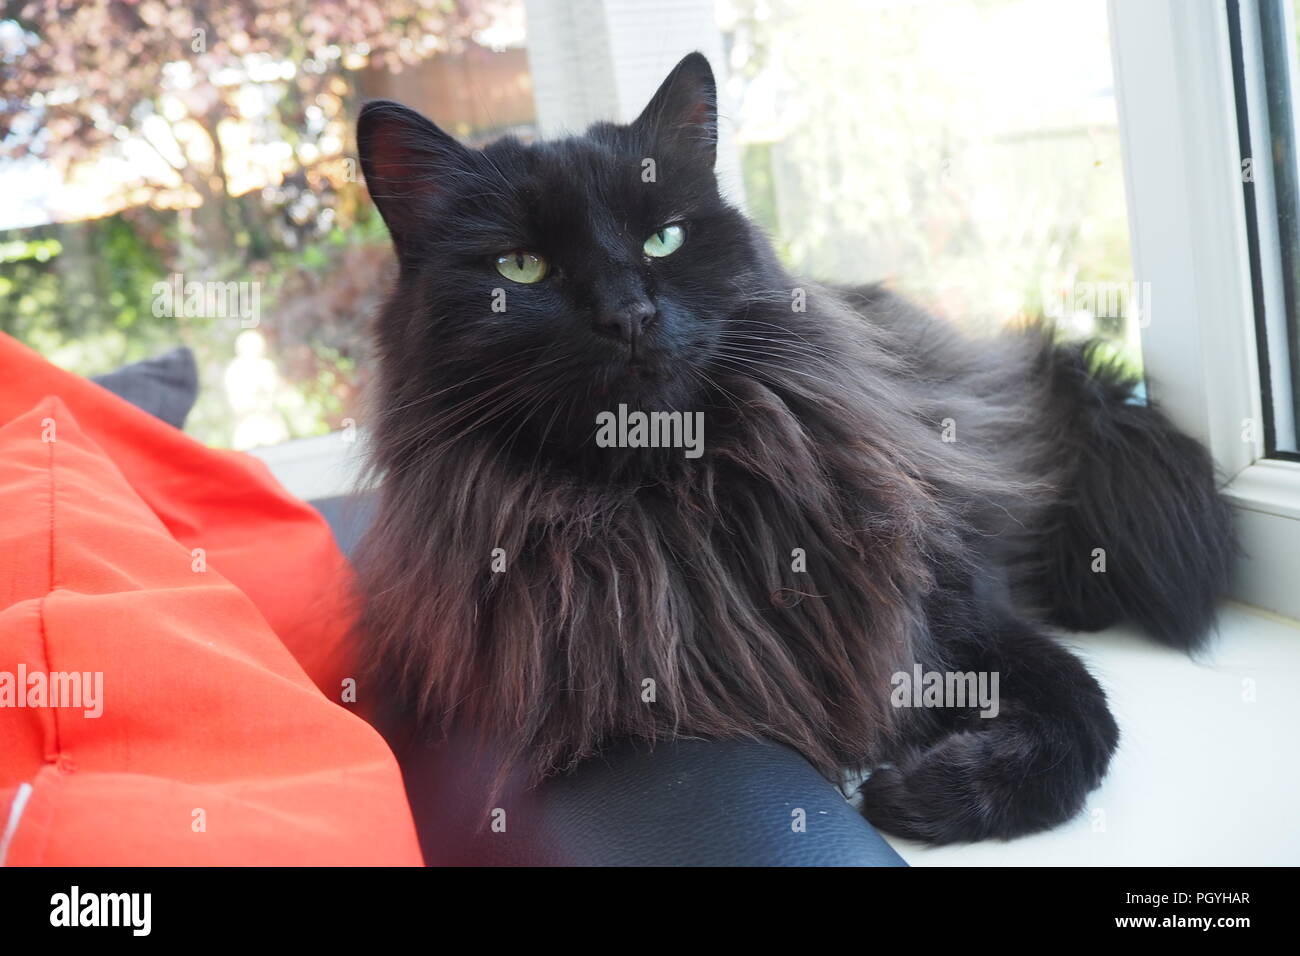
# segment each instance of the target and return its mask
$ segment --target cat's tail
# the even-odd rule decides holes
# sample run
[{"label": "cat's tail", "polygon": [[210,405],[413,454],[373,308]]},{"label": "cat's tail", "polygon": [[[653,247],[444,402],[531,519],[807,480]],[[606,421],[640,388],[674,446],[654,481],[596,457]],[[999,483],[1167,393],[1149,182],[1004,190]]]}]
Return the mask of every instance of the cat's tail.
[{"label": "cat's tail", "polygon": [[1046,611],[1048,622],[1074,630],[1094,630],[1130,620],[1164,643],[1190,651],[1202,644],[1213,624],[1217,600],[1226,592],[1235,546],[1230,508],[1217,489],[1213,461],[1196,440],[1180,432],[1158,408],[1138,398],[1140,380],[1116,360],[1103,357],[1099,342],[1053,348],[1046,370],[1050,378],[1049,421],[1064,465],[1065,483],[1040,536],[1029,576],[1031,601]]}]

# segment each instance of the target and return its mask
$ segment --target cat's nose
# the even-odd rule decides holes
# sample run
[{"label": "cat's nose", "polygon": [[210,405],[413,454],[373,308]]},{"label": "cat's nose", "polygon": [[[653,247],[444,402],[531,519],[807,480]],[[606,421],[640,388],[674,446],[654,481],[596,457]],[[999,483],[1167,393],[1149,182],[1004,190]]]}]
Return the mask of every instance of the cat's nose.
[{"label": "cat's nose", "polygon": [[654,305],[647,299],[641,298],[625,302],[616,308],[603,310],[595,317],[594,326],[597,332],[616,338],[627,343],[633,343],[654,318],[656,311]]}]

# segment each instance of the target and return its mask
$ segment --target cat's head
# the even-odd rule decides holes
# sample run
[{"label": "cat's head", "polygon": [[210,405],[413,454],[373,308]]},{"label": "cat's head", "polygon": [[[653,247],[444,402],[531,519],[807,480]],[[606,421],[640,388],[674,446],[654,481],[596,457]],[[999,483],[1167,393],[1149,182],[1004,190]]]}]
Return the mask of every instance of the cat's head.
[{"label": "cat's head", "polygon": [[367,103],[357,124],[361,162],[369,190],[392,235],[401,265],[398,286],[378,325],[380,351],[391,400],[409,404],[413,415],[443,416],[462,426],[492,421],[542,441],[585,441],[594,430],[594,412],[624,403],[643,410],[689,410],[710,379],[709,367],[726,342],[729,318],[743,310],[757,273],[773,266],[770,249],[743,216],[721,198],[714,172],[717,137],[716,86],[706,58],[695,52],[678,63],[638,118],[628,125],[597,124],[578,136],[529,145],[508,137],[479,150],[464,146],[417,112],[390,102]]}]

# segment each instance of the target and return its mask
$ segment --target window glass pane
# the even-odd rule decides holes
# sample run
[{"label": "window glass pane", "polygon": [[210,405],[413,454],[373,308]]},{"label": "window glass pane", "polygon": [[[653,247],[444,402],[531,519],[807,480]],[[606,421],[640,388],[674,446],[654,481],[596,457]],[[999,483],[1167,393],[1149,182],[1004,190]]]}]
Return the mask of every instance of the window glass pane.
[{"label": "window glass pane", "polygon": [[[1280,351],[1284,352],[1285,361],[1278,360],[1278,381],[1272,382],[1275,423],[1271,453],[1285,452],[1291,457],[1300,454],[1300,375],[1300,284],[1300,154],[1297,148],[1297,76],[1297,42],[1300,38],[1300,0],[1276,4],[1277,13],[1269,25],[1284,36],[1285,64],[1285,81],[1281,78],[1271,86],[1277,90],[1277,110],[1283,114],[1288,135],[1275,140],[1275,145],[1287,144],[1289,151],[1274,150],[1275,162],[1286,162],[1285,190],[1279,190],[1279,231],[1284,237],[1283,267],[1285,271],[1288,294],[1283,331],[1278,332]],[[1289,406],[1283,414],[1281,406]]]},{"label": "window glass pane", "polygon": [[[322,4],[311,34],[292,19],[253,34],[180,19],[169,26],[128,28],[92,4],[60,17],[0,19],[5,138],[0,166],[0,327],[72,371],[90,375],[185,343],[198,357],[202,392],[186,429],[206,443],[249,447],[341,427],[365,381],[366,324],[393,266],[385,232],[358,180],[351,126],[362,100],[382,96],[407,102],[471,143],[509,132],[535,135],[532,56],[522,0],[463,5],[419,3],[419,20],[353,22],[344,4]],[[1132,285],[1104,0],[821,0],[698,0],[723,33],[746,205],[770,231],[787,263],[802,273],[837,282],[885,281],[955,320],[985,329],[1046,311],[1071,335],[1105,334],[1136,367],[1143,292]],[[187,290],[197,280],[205,302],[196,309]],[[581,69],[578,55],[546,68]],[[71,65],[56,50],[80,50]]]},{"label": "window glass pane", "polygon": [[1227,6],[1237,97],[1239,144],[1243,161],[1243,191],[1246,208],[1247,238],[1250,244],[1265,452],[1270,457],[1296,457],[1298,452],[1296,423],[1300,420],[1300,390],[1296,372],[1300,367],[1300,169],[1297,165],[1297,100],[1294,94],[1297,74],[1296,0],[1260,0],[1255,5],[1232,2]]},{"label": "window glass pane", "polygon": [[0,328],[72,371],[93,375],[185,344],[195,352],[202,386],[186,430],[209,444],[246,448],[337,429],[351,416],[366,373],[367,320],[385,291],[393,265],[387,233],[365,194],[355,157],[353,126],[361,101],[379,97],[401,98],[471,143],[507,131],[529,133],[534,114],[520,2],[448,4],[426,0],[408,5],[317,3],[304,22],[300,3],[258,3],[255,24],[244,4],[145,5],[136,19],[119,4],[8,4],[0,14]]},{"label": "window glass pane", "polygon": [[1262,350],[1266,389],[1271,421],[1267,430],[1268,453],[1282,458],[1300,455],[1300,435],[1296,434],[1300,415],[1300,291],[1300,165],[1300,153],[1297,149],[1297,49],[1300,0],[1263,0],[1259,13],[1263,65],[1267,90],[1270,151],[1273,162],[1273,198],[1276,204],[1277,254],[1284,303],[1275,317],[1264,317]]},{"label": "window glass pane", "polygon": [[923,0],[914,3],[774,0],[722,0],[718,12],[731,41],[731,64],[749,208],[774,234],[785,257],[804,274],[840,281],[885,281],[957,321],[985,328],[1044,312],[1057,318],[1070,335],[1100,334],[1112,338],[1135,366],[1141,362],[1138,338],[1142,292],[1132,280],[1105,0]]}]

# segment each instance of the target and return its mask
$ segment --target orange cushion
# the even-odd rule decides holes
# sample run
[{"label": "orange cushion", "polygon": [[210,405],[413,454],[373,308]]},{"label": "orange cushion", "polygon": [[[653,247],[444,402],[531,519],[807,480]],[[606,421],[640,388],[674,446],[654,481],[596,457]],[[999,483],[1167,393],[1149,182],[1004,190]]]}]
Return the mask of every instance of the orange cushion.
[{"label": "orange cushion", "polygon": [[[292,615],[275,590],[302,595],[330,576],[313,573],[313,559],[334,562],[338,554],[297,523],[300,509],[258,470],[228,455],[204,451],[179,435],[167,436],[107,398],[73,387],[69,393],[97,422],[104,449],[61,398],[47,397],[0,429],[0,846],[7,864],[95,865],[256,864],[412,864],[422,862],[398,767],[381,738],[363,721],[324,697],[267,622],[288,621],[294,634],[305,635],[315,626]],[[23,670],[28,674],[82,673],[81,690],[102,693],[75,706],[17,706],[3,695]],[[0,371],[0,412],[13,405],[14,379]],[[207,569],[195,564],[191,547],[209,546]],[[243,581],[256,569],[268,577],[246,594]],[[171,452],[176,458],[151,465],[147,456]]]},{"label": "orange cushion", "polygon": [[46,395],[58,395],[77,418],[83,430],[107,455],[168,532],[188,550],[202,547],[208,563],[250,598],[282,641],[327,696],[339,701],[341,680],[356,672],[346,637],[350,623],[350,573],[327,524],[313,508],[284,491],[261,461],[237,452],[211,449],[98,385],[60,369],[10,337],[0,333],[0,424],[27,412]]}]

